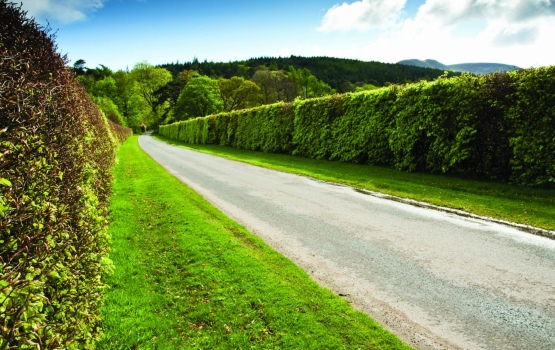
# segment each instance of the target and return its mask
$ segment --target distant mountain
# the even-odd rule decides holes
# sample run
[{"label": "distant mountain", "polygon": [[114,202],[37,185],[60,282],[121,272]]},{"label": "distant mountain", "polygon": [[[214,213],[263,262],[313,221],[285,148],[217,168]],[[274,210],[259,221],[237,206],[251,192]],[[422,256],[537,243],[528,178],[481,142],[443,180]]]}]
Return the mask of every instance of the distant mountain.
[{"label": "distant mountain", "polygon": [[476,74],[487,74],[496,72],[501,71],[501,72],[515,70],[520,68],[516,66],[512,65],[503,64],[495,63],[465,63],[450,65],[446,65],[441,63],[436,60],[428,59],[424,60],[412,59],[399,61],[398,64],[401,64],[413,66],[446,70],[457,72],[468,72]]}]

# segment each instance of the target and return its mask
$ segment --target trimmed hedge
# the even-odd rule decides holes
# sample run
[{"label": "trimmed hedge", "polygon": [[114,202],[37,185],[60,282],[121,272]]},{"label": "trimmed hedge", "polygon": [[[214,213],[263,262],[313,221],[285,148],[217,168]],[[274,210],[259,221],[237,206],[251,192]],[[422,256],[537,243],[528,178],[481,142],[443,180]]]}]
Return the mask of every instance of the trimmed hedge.
[{"label": "trimmed hedge", "polygon": [[101,333],[99,311],[103,298],[104,284],[101,276],[109,270],[110,264],[106,256],[109,240],[107,229],[108,202],[112,178],[111,173],[118,144],[131,134],[131,130],[112,124],[88,97],[66,64],[66,59],[57,54],[53,38],[20,8],[4,0],[0,0],[0,257],[0,349],[55,349],[90,348]]},{"label": "trimmed hedge", "polygon": [[511,104],[507,114],[507,120],[510,126],[509,141],[513,154],[510,163],[512,171],[511,178],[515,182],[538,185],[555,182],[555,66],[551,66],[510,73],[513,82],[512,87]]},{"label": "trimmed hedge", "polygon": [[[402,86],[393,86],[373,91],[296,101],[292,104],[279,104],[215,115],[159,127],[163,136],[191,143],[212,143],[245,149],[287,153],[303,157],[388,166],[405,171],[422,171],[435,173],[458,174],[475,178],[505,181],[526,185],[547,185],[555,183],[555,67],[545,67],[484,76],[464,75],[452,78],[443,77],[431,82],[423,82]],[[205,121],[209,121],[202,138],[194,137]]]}]

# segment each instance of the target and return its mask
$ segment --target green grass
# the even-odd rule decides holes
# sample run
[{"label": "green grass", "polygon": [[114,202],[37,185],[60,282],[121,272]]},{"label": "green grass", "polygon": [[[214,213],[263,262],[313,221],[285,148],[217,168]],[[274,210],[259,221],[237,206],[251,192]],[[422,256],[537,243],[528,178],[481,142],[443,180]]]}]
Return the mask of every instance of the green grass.
[{"label": "green grass", "polygon": [[114,272],[107,281],[110,286],[102,312],[105,337],[98,345],[98,349],[356,349],[409,349],[406,345],[364,314],[353,310],[348,303],[312,281],[305,272],[267,246],[264,242],[228,218],[168,173],[141,151],[137,144],[137,138],[133,137],[122,146],[118,154],[119,160],[115,170],[115,181],[111,207],[110,231],[113,238],[111,257],[115,266]]},{"label": "green grass", "polygon": [[492,182],[479,181],[441,175],[403,172],[381,167],[311,159],[285,155],[242,150],[216,145],[192,145],[158,136],[157,138],[168,143],[260,166],[312,177],[317,179],[350,185],[356,188],[365,189],[464,211],[475,214],[551,230],[555,230],[555,188],[532,188]]}]

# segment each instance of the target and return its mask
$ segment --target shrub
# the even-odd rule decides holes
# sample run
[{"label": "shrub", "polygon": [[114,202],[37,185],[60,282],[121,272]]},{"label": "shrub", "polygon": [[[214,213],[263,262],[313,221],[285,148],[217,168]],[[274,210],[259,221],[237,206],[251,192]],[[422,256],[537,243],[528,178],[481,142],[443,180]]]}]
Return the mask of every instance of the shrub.
[{"label": "shrub", "polygon": [[66,64],[66,59],[57,54],[53,36],[31,19],[27,19],[24,11],[5,0],[0,1],[0,189],[0,349],[42,349],[90,347],[100,335],[99,322],[99,309],[102,303],[104,286],[102,276],[110,267],[106,256],[109,239],[107,232],[107,213],[111,182],[111,170],[114,163],[117,140],[123,140],[131,131],[112,125],[89,98]]},{"label": "shrub", "polygon": [[512,181],[529,185],[543,185],[555,183],[555,66],[524,70],[510,73],[513,80],[512,88],[514,92],[511,97],[513,102],[508,111],[507,118],[511,126],[510,143],[513,153],[511,161],[512,173]]},{"label": "shrub", "polygon": [[[456,174],[475,178],[506,181],[527,185],[550,185],[555,181],[555,66],[481,76],[466,74],[452,78],[445,76],[431,82],[421,82],[404,86],[392,86],[371,91],[296,101],[292,104],[276,104],[210,116],[210,127],[204,127],[202,142],[220,144],[238,148],[290,154],[312,158],[390,166],[400,170]],[[203,119],[184,122],[189,134],[195,133]],[[188,137],[185,142],[199,142],[193,137]]]},{"label": "shrub", "polygon": [[293,154],[306,157],[320,159],[329,159],[334,152],[335,144],[333,136],[333,125],[343,114],[343,95],[332,96],[300,101],[295,101],[295,113],[293,139],[294,149]]}]

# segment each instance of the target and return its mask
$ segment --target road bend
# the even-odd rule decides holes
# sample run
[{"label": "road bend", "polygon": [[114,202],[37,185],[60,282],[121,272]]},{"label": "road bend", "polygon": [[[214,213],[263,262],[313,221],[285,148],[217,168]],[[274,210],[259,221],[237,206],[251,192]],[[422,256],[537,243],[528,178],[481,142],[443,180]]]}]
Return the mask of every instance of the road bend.
[{"label": "road bend", "polygon": [[318,181],[308,178],[266,169],[172,146],[143,134],[138,140],[142,149],[172,174],[199,193],[227,215],[237,221],[306,271],[321,285],[332,290],[347,300],[357,309],[365,312],[410,345],[419,349],[555,349],[555,241],[494,223],[412,206],[360,193],[352,188]]}]

